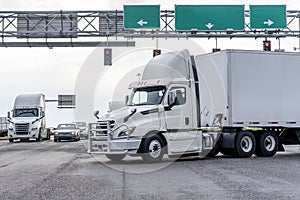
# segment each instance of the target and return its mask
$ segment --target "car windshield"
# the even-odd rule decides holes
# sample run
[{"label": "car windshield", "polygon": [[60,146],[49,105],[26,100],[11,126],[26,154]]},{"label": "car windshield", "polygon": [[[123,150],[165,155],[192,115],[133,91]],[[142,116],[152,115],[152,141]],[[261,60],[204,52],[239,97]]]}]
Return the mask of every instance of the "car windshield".
[{"label": "car windshield", "polygon": [[164,86],[157,86],[153,87],[137,88],[136,87],[133,91],[129,100],[128,106],[150,105],[156,105],[161,103],[166,89]]},{"label": "car windshield", "polygon": [[57,128],[59,130],[74,129],[76,129],[76,125],[74,124],[59,124]]},{"label": "car windshield", "polygon": [[17,109],[13,110],[13,117],[38,117],[38,109],[36,108],[32,108],[30,109]]}]

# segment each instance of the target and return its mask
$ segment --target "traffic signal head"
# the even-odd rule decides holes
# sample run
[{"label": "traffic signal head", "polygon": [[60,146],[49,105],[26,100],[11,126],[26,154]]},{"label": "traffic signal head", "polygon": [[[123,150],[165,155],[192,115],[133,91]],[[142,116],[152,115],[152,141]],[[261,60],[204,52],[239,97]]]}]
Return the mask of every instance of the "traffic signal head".
[{"label": "traffic signal head", "polygon": [[161,54],[161,50],[160,49],[156,49],[154,50],[153,51],[153,57],[157,56]]},{"label": "traffic signal head", "polygon": [[263,42],[263,50],[266,51],[271,51],[271,41],[267,40],[266,40],[264,41]]},{"label": "traffic signal head", "polygon": [[112,49],[110,48],[105,48],[104,51],[104,65],[112,65]]}]

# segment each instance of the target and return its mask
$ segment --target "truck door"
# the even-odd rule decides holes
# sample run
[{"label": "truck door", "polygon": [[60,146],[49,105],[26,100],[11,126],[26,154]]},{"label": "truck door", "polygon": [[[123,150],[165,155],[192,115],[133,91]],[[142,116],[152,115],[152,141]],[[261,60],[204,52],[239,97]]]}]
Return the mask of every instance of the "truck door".
[{"label": "truck door", "polygon": [[164,104],[167,105],[169,104],[168,99],[169,94],[175,94],[176,99],[174,104],[170,109],[166,109],[165,114],[166,130],[167,128],[166,136],[169,142],[168,147],[169,155],[180,154],[186,152],[186,153],[199,152],[201,146],[200,137],[199,133],[195,130],[193,130],[192,108],[191,89],[187,86],[178,85],[174,85],[170,87],[168,93],[167,98],[165,98]]}]

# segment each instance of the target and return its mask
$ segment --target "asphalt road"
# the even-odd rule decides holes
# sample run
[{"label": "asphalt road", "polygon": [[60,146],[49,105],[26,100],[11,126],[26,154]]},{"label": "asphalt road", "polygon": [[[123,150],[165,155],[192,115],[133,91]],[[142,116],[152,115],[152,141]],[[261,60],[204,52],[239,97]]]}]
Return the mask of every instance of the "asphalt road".
[{"label": "asphalt road", "polygon": [[165,158],[163,162],[158,164],[143,164],[140,158],[126,157],[122,163],[114,163],[99,155],[91,155],[86,153],[87,140],[78,142],[64,142],[56,143],[52,141],[34,142],[16,142],[11,144],[7,141],[0,141],[0,199],[20,199],[24,200],[45,199],[138,199],[273,199],[300,199],[300,146],[289,147],[288,152],[276,154],[273,158],[260,158],[255,156],[246,159],[230,158],[219,155],[215,158],[200,159],[196,158],[187,158],[176,161]]}]

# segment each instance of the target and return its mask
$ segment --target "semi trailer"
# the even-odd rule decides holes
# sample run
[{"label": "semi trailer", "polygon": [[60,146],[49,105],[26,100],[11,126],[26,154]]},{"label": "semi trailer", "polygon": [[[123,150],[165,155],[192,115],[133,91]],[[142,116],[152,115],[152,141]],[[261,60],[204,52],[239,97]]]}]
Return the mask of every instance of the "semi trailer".
[{"label": "semi trailer", "polygon": [[8,136],[7,135],[8,129],[8,125],[7,118],[5,117],[0,117],[0,137]]},{"label": "semi trailer", "polygon": [[203,156],[215,155],[219,152],[236,157],[250,157],[254,155],[267,157],[272,156],[278,151],[284,151],[284,145],[295,144],[300,144],[300,78],[300,53],[251,51],[245,50],[226,50],[214,53],[195,56],[191,56],[187,49],[180,52],[171,52],[154,57],[145,67],[141,81],[130,83],[131,92],[126,105],[122,108],[106,114],[99,118],[97,122],[89,124],[89,148],[88,152],[105,154],[110,160],[121,160],[127,155],[140,155],[145,161],[152,162],[160,161],[166,153],[168,156],[197,155]]},{"label": "semi trailer", "polygon": [[50,134],[45,130],[46,125],[45,114],[45,96],[42,94],[19,94],[15,99],[13,109],[11,112],[8,112],[8,120],[10,123],[8,129],[8,136],[9,142],[13,142],[16,139],[24,140],[35,139],[36,141],[40,141],[43,139],[50,139]]}]

